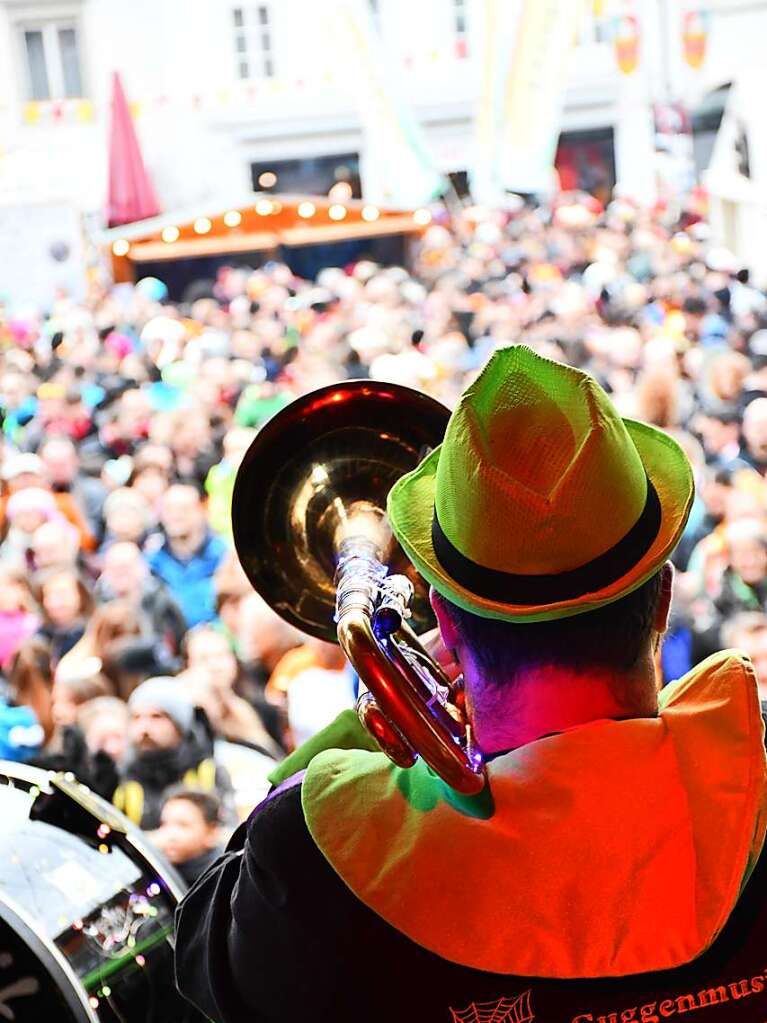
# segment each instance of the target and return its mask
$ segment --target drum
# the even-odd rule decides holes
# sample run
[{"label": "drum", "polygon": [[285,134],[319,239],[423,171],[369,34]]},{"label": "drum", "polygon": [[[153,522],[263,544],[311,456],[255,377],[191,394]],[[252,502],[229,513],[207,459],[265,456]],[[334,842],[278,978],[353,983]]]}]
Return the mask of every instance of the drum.
[{"label": "drum", "polygon": [[173,977],[173,913],[185,887],[173,870],[120,813],[69,775],[62,775],[0,760],[0,1020],[27,1023],[49,1020],[64,1023],[195,1023],[203,1018],[176,993]]}]

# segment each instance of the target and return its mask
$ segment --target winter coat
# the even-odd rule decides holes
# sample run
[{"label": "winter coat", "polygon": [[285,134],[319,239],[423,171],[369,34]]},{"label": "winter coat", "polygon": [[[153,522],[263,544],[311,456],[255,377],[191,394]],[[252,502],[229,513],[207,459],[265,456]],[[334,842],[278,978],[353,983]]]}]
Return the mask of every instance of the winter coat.
[{"label": "winter coat", "polygon": [[233,824],[237,819],[233,807],[231,781],[225,769],[216,763],[210,739],[196,727],[174,748],[135,753],[126,766],[112,800],[113,804],[144,830],[154,830],[159,826],[161,810],[168,790],[179,784],[216,792],[225,804],[225,818]]},{"label": "winter coat", "polygon": [[767,607],[767,578],[755,586],[745,583],[741,578],[732,568],[727,568],[723,575],[719,592],[713,601],[717,611],[724,621],[736,614],[746,611],[764,612]]},{"label": "winter coat", "polygon": [[60,732],[53,748],[49,746],[31,758],[30,762],[35,766],[52,771],[73,773],[77,780],[110,802],[119,782],[118,769],[113,759],[104,751],[90,752],[80,729],[75,726],[66,726]]},{"label": "winter coat", "polygon": [[180,607],[188,628],[216,618],[215,598],[213,577],[228,550],[226,542],[209,532],[199,548],[190,558],[183,560],[175,556],[166,538],[159,548],[147,554],[147,560],[152,573],[166,584],[170,593]]},{"label": "winter coat", "polygon": [[[169,592],[167,586],[159,579],[150,576],[145,582],[139,604],[139,616],[143,635],[163,644],[172,657],[179,654],[186,628],[185,618],[178,604]],[[102,577],[97,582],[94,588],[95,599],[100,604],[119,599],[112,589]]]},{"label": "winter coat", "polygon": [[85,624],[83,620],[67,627],[56,626],[51,623],[44,623],[38,631],[37,635],[50,645],[51,663],[55,666],[61,658],[73,648],[82,637],[85,631]]},{"label": "winter coat", "polygon": [[175,868],[181,876],[187,886],[192,885],[197,879],[204,872],[219,858],[223,851],[223,848],[217,847],[182,863],[174,864]]}]

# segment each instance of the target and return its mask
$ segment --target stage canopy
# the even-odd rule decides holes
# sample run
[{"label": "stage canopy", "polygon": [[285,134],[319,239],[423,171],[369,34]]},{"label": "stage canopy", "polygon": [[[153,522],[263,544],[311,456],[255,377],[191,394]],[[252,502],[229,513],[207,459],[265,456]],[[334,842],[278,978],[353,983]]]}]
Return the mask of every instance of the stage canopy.
[{"label": "stage canopy", "polygon": [[360,200],[348,199],[341,203],[328,197],[250,193],[229,204],[202,204],[103,232],[99,241],[110,248],[115,282],[130,281],[141,276],[141,264],[195,258],[276,251],[283,247],[294,247],[340,241],[419,233],[431,222],[431,213],[426,208],[409,211],[383,209]]}]

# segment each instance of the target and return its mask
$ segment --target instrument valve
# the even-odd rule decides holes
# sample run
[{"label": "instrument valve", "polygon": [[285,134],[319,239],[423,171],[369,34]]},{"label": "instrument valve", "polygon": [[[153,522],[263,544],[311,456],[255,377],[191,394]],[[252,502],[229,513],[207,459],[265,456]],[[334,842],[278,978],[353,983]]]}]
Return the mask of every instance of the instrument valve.
[{"label": "instrument valve", "polygon": [[409,605],[414,595],[414,588],[411,582],[406,576],[399,574],[384,577],[380,584],[377,605],[373,615],[373,630],[379,638],[387,638],[394,634],[401,626],[403,621],[410,617],[412,613]]}]

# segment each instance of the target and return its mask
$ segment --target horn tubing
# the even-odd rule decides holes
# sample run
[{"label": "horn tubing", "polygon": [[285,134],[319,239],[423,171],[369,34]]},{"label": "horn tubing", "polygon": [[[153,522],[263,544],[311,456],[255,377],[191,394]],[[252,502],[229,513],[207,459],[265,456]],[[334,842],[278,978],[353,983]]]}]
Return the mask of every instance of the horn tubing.
[{"label": "horn tubing", "polygon": [[389,644],[386,653],[376,640],[368,617],[361,608],[351,608],[338,621],[338,634],[340,645],[384,714],[403,734],[429,766],[449,785],[457,791],[470,795],[479,793],[485,785],[484,774],[473,767],[467,753],[457,743],[452,735],[453,723],[447,711],[437,704],[429,708],[423,693],[419,694],[420,681],[409,667],[395,644]]}]

